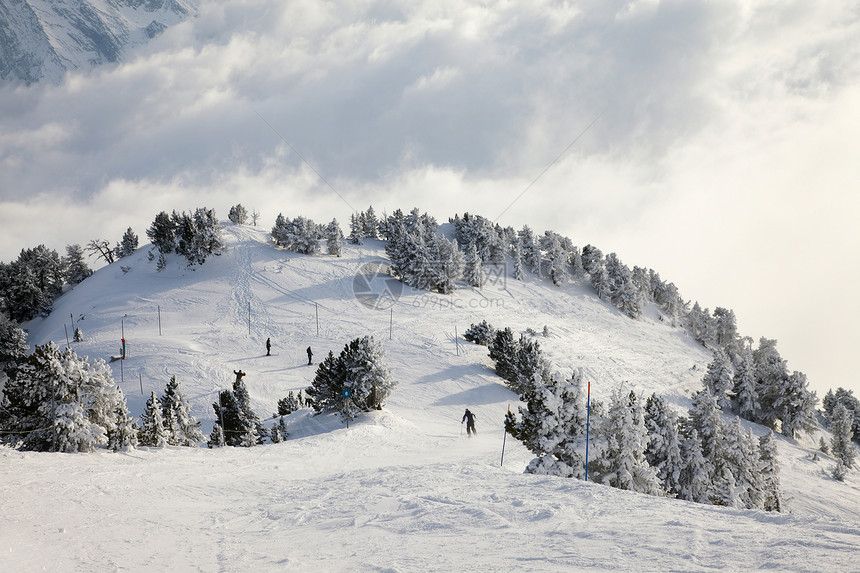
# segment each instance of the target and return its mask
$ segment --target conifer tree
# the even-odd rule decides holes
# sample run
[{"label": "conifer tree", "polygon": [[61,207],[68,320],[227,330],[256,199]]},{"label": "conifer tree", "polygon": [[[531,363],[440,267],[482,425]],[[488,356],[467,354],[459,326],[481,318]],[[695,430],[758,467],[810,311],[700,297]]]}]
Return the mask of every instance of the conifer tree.
[{"label": "conifer tree", "polygon": [[856,451],[852,438],[852,427],[854,419],[854,413],[849,410],[841,403],[837,403],[833,410],[833,413],[829,427],[832,436],[831,440],[830,449],[834,458],[846,468],[853,468]]},{"label": "conifer tree", "polygon": [[624,393],[620,387],[613,391],[609,410],[600,431],[606,442],[603,450],[595,465],[595,477],[597,481],[609,486],[651,495],[659,495],[663,493],[655,471],[648,463],[645,454],[648,441],[648,436],[641,404],[634,392]]},{"label": "conifer tree", "polygon": [[773,432],[769,432],[759,438],[760,459],[758,469],[762,495],[762,508],[766,511],[782,512],[784,504],[780,486],[778,453],[776,441]]},{"label": "conifer tree", "polygon": [[66,254],[65,261],[67,282],[72,285],[78,284],[93,274],[93,271],[89,268],[84,259],[84,253],[82,247],[78,244],[74,244],[66,246]]},{"label": "conifer tree", "polygon": [[108,431],[108,447],[114,451],[128,451],[137,447],[138,443],[138,430],[128,411],[126,404],[124,403],[116,407],[115,414],[116,423],[114,428]]},{"label": "conifer tree", "polygon": [[363,236],[372,239],[378,239],[379,237],[378,229],[379,221],[372,206],[369,206],[367,210],[364,213],[364,223],[362,229]]},{"label": "conifer tree", "polygon": [[488,346],[494,340],[497,331],[485,320],[484,320],[477,324],[471,324],[469,328],[464,332],[463,338],[468,341],[472,342],[479,345]]},{"label": "conifer tree", "polygon": [[162,255],[165,255],[175,251],[177,246],[176,237],[176,221],[167,213],[163,211],[156,215],[155,219],[146,232],[147,237],[149,238],[153,246],[157,248]]},{"label": "conifer tree", "polygon": [[340,226],[336,219],[333,219],[326,227],[325,235],[326,237],[328,254],[333,256],[340,257],[342,256],[342,252],[344,239]]},{"label": "conifer tree", "polygon": [[738,358],[737,365],[733,379],[733,393],[735,397],[736,410],[742,418],[752,421],[757,421],[761,407],[758,397],[757,381],[755,375],[755,363],[751,352],[747,350],[743,350]]},{"label": "conifer tree", "polygon": [[692,427],[688,436],[682,444],[682,453],[685,463],[680,479],[681,487],[680,499],[700,503],[711,503],[711,477],[713,470],[711,464],[702,453],[702,444],[697,431]]},{"label": "conifer tree", "polygon": [[228,220],[234,223],[239,224],[245,224],[247,220],[248,214],[246,209],[240,203],[230,208],[228,215]]},{"label": "conifer tree", "polygon": [[191,409],[176,377],[172,376],[165,389],[165,393],[160,400],[165,428],[169,434],[169,443],[173,445],[195,447],[205,438],[200,428],[200,424],[191,413]]},{"label": "conifer tree", "polygon": [[348,239],[351,244],[359,245],[363,244],[364,234],[364,230],[359,217],[355,212],[350,217],[350,233]]},{"label": "conifer tree", "polygon": [[557,372],[548,377],[544,377],[545,371],[536,373],[520,398],[527,406],[518,408],[519,418],[510,413],[506,416],[506,431],[519,440],[536,456],[525,470],[529,473],[581,478],[585,472],[584,456],[586,433],[586,416],[581,376],[575,375],[566,378]]},{"label": "conifer tree", "polygon": [[123,258],[132,255],[138,247],[139,241],[137,234],[133,231],[131,227],[128,227],[124,234],[120,243],[116,245],[114,251],[117,258]]},{"label": "conifer tree", "polygon": [[525,277],[524,270],[523,254],[522,239],[518,237],[514,244],[514,247],[512,255],[513,261],[513,275],[516,280],[522,281]]},{"label": "conifer tree", "polygon": [[496,373],[503,379],[512,382],[517,380],[518,372],[516,365],[516,356],[518,348],[514,340],[512,331],[508,326],[503,329],[496,331],[495,336],[488,347],[489,352],[489,356],[495,364]]},{"label": "conifer tree", "polygon": [[463,279],[471,286],[480,289],[484,283],[484,278],[482,260],[479,254],[475,243],[470,243],[466,250],[466,254],[464,258],[464,268]]},{"label": "conifer tree", "polygon": [[161,405],[154,390],[151,395],[146,404],[145,410],[140,419],[140,426],[138,434],[138,438],[140,445],[154,447],[165,447],[169,442],[170,435],[164,425]]},{"label": "conifer tree", "polygon": [[730,394],[733,388],[733,374],[730,361],[724,350],[721,347],[714,351],[712,360],[707,367],[707,371],[703,379],[704,387],[716,398],[717,403],[721,410],[726,411],[730,410],[731,406]]},{"label": "conifer tree", "polygon": [[667,494],[673,497],[679,497],[683,490],[681,475],[686,465],[682,453],[682,445],[679,433],[677,417],[662,397],[652,394],[646,402],[644,413],[645,423],[649,438],[648,445],[645,451],[645,456],[648,462],[657,472],[657,476]]}]

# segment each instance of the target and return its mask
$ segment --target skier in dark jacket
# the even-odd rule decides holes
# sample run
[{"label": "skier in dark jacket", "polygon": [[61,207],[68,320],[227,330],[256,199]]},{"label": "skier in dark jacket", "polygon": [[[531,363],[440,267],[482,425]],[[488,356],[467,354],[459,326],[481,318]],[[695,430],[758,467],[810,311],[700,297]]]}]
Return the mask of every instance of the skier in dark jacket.
[{"label": "skier in dark jacket", "polygon": [[312,358],[313,354],[310,345],[307,349],[308,361],[308,365],[311,365],[312,363]]},{"label": "skier in dark jacket", "polygon": [[242,379],[246,374],[241,369],[238,371],[233,371],[236,376],[236,383],[240,382]]},{"label": "skier in dark jacket", "polygon": [[477,416],[474,414],[467,408],[462,419],[461,424],[466,421],[466,427],[468,436],[471,437],[473,433],[476,434],[475,424],[475,420]]},{"label": "skier in dark jacket", "polygon": [[266,345],[267,352],[267,356],[270,356],[271,346],[271,342],[270,338],[267,338]]}]

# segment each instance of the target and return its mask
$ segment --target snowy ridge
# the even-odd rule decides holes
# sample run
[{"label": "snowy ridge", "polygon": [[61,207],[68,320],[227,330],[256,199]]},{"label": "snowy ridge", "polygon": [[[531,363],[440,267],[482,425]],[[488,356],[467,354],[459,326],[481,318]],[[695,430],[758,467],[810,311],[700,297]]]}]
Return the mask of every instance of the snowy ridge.
[{"label": "snowy ridge", "polygon": [[20,2],[0,1],[0,80],[19,80],[29,84],[44,79],[51,82],[59,82],[66,70],[86,70],[97,65],[121,61],[124,53],[129,49],[142,44],[195,12],[196,4],[191,0],[27,0]]},{"label": "snowy ridge", "polygon": [[[300,410],[289,417],[289,441],[252,448],[144,448],[125,454],[58,455],[0,450],[0,489],[6,517],[0,525],[0,570],[159,570],[414,571],[737,570],[851,570],[860,544],[860,503],[854,473],[841,484],[825,475],[834,462],[822,454],[813,461],[817,435],[794,442],[778,437],[783,491],[790,497],[790,514],[777,514],[712,507],[640,495],[579,481],[522,474],[532,455],[508,436],[504,466],[500,467],[504,412],[517,400],[494,373],[485,348],[462,341],[464,329],[481,320],[519,332],[548,328],[549,336],[537,339],[557,368],[582,368],[595,396],[605,401],[614,387],[623,382],[645,396],[655,391],[685,410],[712,356],[680,330],[660,321],[655,308],[633,321],[577,284],[557,287],[530,274],[525,281],[499,281],[479,291],[462,288],[447,297],[406,288],[391,310],[371,310],[357,301],[353,293],[355,275],[364,263],[385,258],[382,242],[345,246],[343,258],[299,255],[274,248],[265,229],[224,223],[225,253],[189,270],[175,257],[161,274],[147,258],[148,246],[101,270],[56,301],[52,316],[28,323],[31,344],[63,340],[73,315],[85,338],[72,348],[92,358],[117,355],[123,328],[130,358],[110,364],[134,416],[139,416],[152,389],[161,394],[170,376],[176,375],[207,435],[213,426],[213,396],[232,382],[232,371],[242,368],[255,410],[263,419],[275,412],[277,400],[308,385],[316,369],[306,366],[305,347],[313,346],[316,363],[357,336],[372,334],[381,341],[398,386],[382,411],[364,415],[346,427],[335,417]],[[465,406],[478,415],[478,437],[465,438],[460,421]],[[271,337],[273,357],[265,357],[265,340]]]}]

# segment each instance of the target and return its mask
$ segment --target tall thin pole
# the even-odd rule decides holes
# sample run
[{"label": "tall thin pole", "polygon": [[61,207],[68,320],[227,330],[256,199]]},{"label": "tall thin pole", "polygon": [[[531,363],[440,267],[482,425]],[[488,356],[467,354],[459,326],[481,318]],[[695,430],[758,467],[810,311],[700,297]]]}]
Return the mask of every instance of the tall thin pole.
[{"label": "tall thin pole", "polygon": [[[500,466],[503,466],[504,457],[506,440],[506,436],[508,432],[508,417],[506,414],[504,426],[503,445],[501,456]],[[508,406],[507,414],[510,415],[510,403]]]},{"label": "tall thin pole", "polygon": [[161,315],[160,309],[160,305],[158,305],[158,320],[159,336],[163,335],[162,334]]},{"label": "tall thin pole", "polygon": [[585,470],[585,481],[588,481],[588,470],[589,448],[589,441],[590,419],[590,381],[588,382],[587,405],[587,417],[586,440],[586,447]]},{"label": "tall thin pole", "polygon": [[64,323],[64,327],[65,335],[67,339],[67,348],[70,348],[70,344],[69,340],[68,331],[65,324]]},{"label": "tall thin pole", "polygon": [[74,316],[70,312],[71,324],[71,328],[73,335],[75,331],[75,329]]},{"label": "tall thin pole", "polygon": [[458,333],[458,329],[456,325],[455,326],[455,339],[456,355],[458,356],[460,355],[459,350],[459,346],[458,337],[459,337]]},{"label": "tall thin pole", "polygon": [[141,395],[143,395],[142,380],[142,375],[139,371],[139,377],[140,389]]}]

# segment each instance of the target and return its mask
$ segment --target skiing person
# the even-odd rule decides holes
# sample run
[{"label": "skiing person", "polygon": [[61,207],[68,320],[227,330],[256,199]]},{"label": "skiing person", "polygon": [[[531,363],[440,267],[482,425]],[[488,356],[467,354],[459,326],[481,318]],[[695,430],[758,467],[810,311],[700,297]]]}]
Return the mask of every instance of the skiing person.
[{"label": "skiing person", "polygon": [[307,349],[308,361],[308,365],[312,365],[312,358],[313,354],[310,345]]},{"label": "skiing person", "polygon": [[238,371],[233,371],[236,377],[236,383],[240,382],[242,380],[241,379],[247,374],[240,370]]},{"label": "skiing person", "polygon": [[267,338],[266,345],[267,352],[267,356],[269,356],[271,355],[270,350],[271,352],[271,342],[270,338]]},{"label": "skiing person", "polygon": [[467,408],[462,419],[461,424],[466,421],[466,427],[468,436],[471,437],[473,433],[476,434],[475,424],[475,420],[477,416],[474,414]]}]

